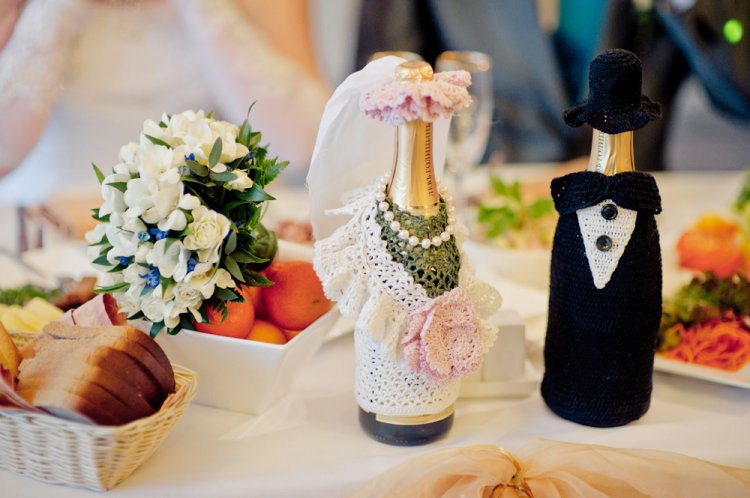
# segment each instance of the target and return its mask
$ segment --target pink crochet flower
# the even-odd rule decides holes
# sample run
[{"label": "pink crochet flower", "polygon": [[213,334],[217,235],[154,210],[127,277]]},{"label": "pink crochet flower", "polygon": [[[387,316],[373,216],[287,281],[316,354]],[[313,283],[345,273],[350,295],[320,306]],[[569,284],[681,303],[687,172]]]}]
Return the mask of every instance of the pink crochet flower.
[{"label": "pink crochet flower", "polygon": [[471,299],[466,292],[458,287],[435,299],[423,309],[410,313],[408,317],[407,333],[402,342],[407,363],[414,372],[423,374],[436,383],[444,383],[452,378],[466,375],[479,367],[482,360],[483,338]]},{"label": "pink crochet flower", "polygon": [[460,70],[436,73],[433,80],[420,83],[392,81],[372,90],[363,93],[360,99],[360,109],[367,115],[395,126],[418,119],[430,122],[434,121],[440,117],[448,117],[455,111],[468,107],[471,102],[471,98],[466,88],[471,84],[471,75],[466,71]]}]

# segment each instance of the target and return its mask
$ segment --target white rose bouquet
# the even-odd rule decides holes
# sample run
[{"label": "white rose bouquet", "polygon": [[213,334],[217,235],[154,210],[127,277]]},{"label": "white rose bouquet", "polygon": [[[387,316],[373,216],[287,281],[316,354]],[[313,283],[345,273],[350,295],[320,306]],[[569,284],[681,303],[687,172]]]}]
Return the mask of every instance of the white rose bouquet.
[{"label": "white rose bouquet", "polygon": [[268,157],[267,148],[260,146],[261,132],[253,131],[247,119],[239,126],[214,119],[210,113],[187,111],[176,115],[163,115],[161,121],[145,120],[139,143],[130,143],[122,147],[112,174],[106,176],[94,165],[102,190],[103,203],[92,215],[100,223],[86,235],[92,264],[104,271],[98,291],[112,294],[129,320],[144,318],[153,323],[150,332],[153,337],[165,328],[172,335],[198,322],[207,322],[206,306],[213,306],[226,314],[225,302],[243,300],[238,286],[267,286],[271,283],[258,272],[270,263],[277,249],[275,234],[261,225],[262,205],[273,198],[263,188],[278,176],[287,163]]}]

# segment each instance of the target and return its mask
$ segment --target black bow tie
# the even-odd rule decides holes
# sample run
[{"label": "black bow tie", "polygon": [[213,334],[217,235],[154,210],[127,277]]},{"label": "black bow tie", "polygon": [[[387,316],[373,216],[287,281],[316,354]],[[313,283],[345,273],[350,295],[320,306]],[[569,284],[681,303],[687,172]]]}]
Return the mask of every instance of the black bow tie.
[{"label": "black bow tie", "polygon": [[583,171],[570,174],[554,179],[551,184],[551,191],[556,209],[561,216],[595,205],[607,199],[613,200],[615,204],[626,209],[657,214],[661,212],[661,201],[657,186],[653,176],[642,172],[624,172],[609,176],[596,172]]}]

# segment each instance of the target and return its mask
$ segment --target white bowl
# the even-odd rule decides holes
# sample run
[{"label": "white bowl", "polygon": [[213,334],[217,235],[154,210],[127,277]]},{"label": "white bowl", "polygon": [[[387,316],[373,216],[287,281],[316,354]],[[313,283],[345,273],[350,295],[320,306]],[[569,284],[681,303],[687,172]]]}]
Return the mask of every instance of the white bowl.
[{"label": "white bowl", "polygon": [[178,336],[172,337],[162,333],[156,338],[172,362],[186,366],[198,374],[199,379],[195,402],[204,405],[251,414],[260,414],[286,393],[295,377],[306,370],[308,363],[318,350],[339,317],[338,309],[334,307],[290,341],[283,345],[212,335],[184,329]]},{"label": "white bowl", "polygon": [[[292,382],[297,375],[305,371],[307,364],[321,346],[341,315],[336,306],[286,344],[280,345],[214,335],[184,329],[176,337],[161,333],[156,340],[166,352],[171,361],[185,366],[196,372],[199,378],[197,393],[194,401],[199,404],[251,414],[260,414],[288,391]],[[280,240],[278,255],[279,260],[312,260],[312,247]]]}]

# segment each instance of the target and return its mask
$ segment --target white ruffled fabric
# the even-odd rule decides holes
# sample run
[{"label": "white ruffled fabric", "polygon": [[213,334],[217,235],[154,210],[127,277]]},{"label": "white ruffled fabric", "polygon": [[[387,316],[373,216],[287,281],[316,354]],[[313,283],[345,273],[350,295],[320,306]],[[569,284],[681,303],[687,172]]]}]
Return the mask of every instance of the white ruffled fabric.
[{"label": "white ruffled fabric", "polygon": [[[327,238],[315,243],[314,264],[328,298],[337,301],[342,314],[355,320],[355,347],[358,363],[355,385],[355,392],[359,405],[367,411],[390,416],[412,416],[439,412],[454,403],[458,396],[460,380],[456,378],[441,384],[430,381],[426,376],[413,372],[406,364],[400,344],[407,331],[407,318],[409,313],[421,309],[432,301],[400,263],[394,261],[381,237],[381,228],[377,221],[376,186],[369,186],[354,192],[344,207],[330,211],[330,215],[348,215],[352,218]],[[483,320],[496,312],[501,303],[500,295],[495,289],[477,278],[463,256],[459,274],[459,286],[470,296],[480,320],[480,328],[484,341],[483,354],[489,349],[495,341],[496,329]]]}]

